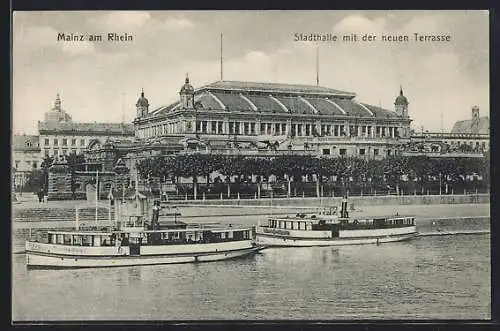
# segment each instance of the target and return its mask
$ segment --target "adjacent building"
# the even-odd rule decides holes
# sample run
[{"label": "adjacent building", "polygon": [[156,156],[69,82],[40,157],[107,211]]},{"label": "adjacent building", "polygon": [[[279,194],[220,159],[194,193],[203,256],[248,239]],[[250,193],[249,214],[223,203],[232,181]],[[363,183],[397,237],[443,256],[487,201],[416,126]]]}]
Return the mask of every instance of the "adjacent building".
[{"label": "adjacent building", "polygon": [[73,152],[78,153],[84,152],[87,148],[91,148],[101,144],[107,139],[132,139],[134,136],[134,128],[132,124],[118,123],[101,123],[93,122],[83,123],[73,122],[71,117],[61,106],[61,100],[59,95],[57,95],[53,108],[45,113],[45,120],[38,122],[39,139],[40,149],[40,160],[47,156],[69,155]]},{"label": "adjacent building", "polygon": [[489,139],[489,117],[485,116],[481,117],[479,108],[475,105],[471,111],[472,117],[467,120],[457,121],[450,132],[424,132],[412,134],[410,142],[403,147],[403,155],[453,156],[468,157],[481,157],[490,150]]},{"label": "adjacent building", "polygon": [[40,149],[38,136],[34,135],[16,134],[13,138],[12,161],[12,165],[14,176],[14,187],[19,187],[25,184],[29,175],[34,169],[38,169],[40,166]]},{"label": "adjacent building", "polygon": [[12,164],[14,180],[14,186],[22,186],[26,182],[28,174],[33,170],[39,168],[45,156],[49,156],[68,155],[74,152],[78,154],[84,152],[89,149],[97,149],[107,140],[111,139],[115,141],[129,141],[134,139],[134,128],[133,124],[117,123],[99,123],[95,122],[83,123],[73,122],[71,115],[62,108],[61,97],[57,95],[53,106],[49,111],[44,114],[44,121],[38,121],[38,127],[39,135],[21,135],[17,134],[13,137]]}]

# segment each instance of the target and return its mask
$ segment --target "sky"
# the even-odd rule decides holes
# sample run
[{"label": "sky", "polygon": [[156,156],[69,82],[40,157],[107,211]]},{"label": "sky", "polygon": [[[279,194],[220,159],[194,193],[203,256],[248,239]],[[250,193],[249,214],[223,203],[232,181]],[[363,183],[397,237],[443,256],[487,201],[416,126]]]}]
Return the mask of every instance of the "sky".
[{"label": "sky", "polygon": [[[471,107],[478,105],[482,116],[489,116],[489,15],[487,11],[226,11],[182,12],[166,11],[106,12],[77,11],[73,12],[14,12],[12,57],[13,99],[12,125],[14,133],[37,134],[37,121],[43,120],[45,112],[52,108],[57,93],[61,95],[62,107],[78,122],[109,122],[134,121],[136,100],[143,88],[152,109],[177,101],[187,72],[194,88],[220,80],[220,34],[223,33],[223,80],[288,83],[316,85],[316,51],[319,51],[319,85],[356,93],[356,100],[392,110],[401,85],[409,103],[409,113],[415,130],[450,131],[455,121],[471,118]],[[105,40],[109,32],[132,35],[133,42],[56,41],[59,33],[84,35],[101,34]],[[341,39],[334,42],[300,42],[295,40],[295,33],[335,35]],[[450,35],[450,42],[414,42],[414,33],[425,35]],[[378,38],[374,42],[342,42],[342,36],[372,34]],[[385,42],[380,40],[382,35],[408,35],[409,42]]]}]

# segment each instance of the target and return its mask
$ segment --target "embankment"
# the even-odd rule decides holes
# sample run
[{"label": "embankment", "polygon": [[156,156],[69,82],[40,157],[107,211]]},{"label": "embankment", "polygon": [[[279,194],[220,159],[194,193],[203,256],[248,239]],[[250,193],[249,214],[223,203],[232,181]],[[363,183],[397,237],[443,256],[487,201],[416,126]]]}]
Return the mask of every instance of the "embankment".
[{"label": "embankment", "polygon": [[[363,196],[349,197],[349,203],[354,206],[411,205],[470,204],[486,204],[490,202],[490,196],[487,194],[475,194],[473,195],[425,195],[421,196],[417,195],[397,196]],[[293,198],[239,199],[199,200],[179,200],[173,201],[170,203],[181,205],[224,205],[233,206],[237,205],[248,206],[286,206],[295,207],[328,206],[339,206],[343,197],[306,198],[295,197]]]}]

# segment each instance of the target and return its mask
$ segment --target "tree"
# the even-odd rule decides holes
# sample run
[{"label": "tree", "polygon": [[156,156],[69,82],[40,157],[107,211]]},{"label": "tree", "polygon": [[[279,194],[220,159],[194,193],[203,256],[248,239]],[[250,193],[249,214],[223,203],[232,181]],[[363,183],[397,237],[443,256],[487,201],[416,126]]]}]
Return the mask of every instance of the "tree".
[{"label": "tree", "polygon": [[33,169],[28,175],[26,182],[25,182],[23,187],[23,191],[30,192],[37,192],[42,188],[44,187],[45,183],[45,174],[43,170],[41,169]]},{"label": "tree", "polygon": [[402,176],[408,172],[408,160],[406,157],[398,156],[393,156],[385,159],[384,162],[384,172],[386,179],[387,183],[392,187],[396,187],[396,192],[399,196],[400,185]]}]

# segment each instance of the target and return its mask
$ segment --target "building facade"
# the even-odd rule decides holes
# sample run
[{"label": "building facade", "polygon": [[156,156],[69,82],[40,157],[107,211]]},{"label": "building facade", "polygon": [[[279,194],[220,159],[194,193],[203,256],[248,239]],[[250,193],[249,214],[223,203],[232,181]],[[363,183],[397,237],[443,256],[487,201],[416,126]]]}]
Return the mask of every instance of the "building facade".
[{"label": "building facade", "polygon": [[38,169],[40,166],[40,149],[38,136],[34,135],[16,134],[13,138],[12,161],[12,165],[14,176],[14,187],[19,187],[25,184],[29,175],[34,169]]},{"label": "building facade", "polygon": [[229,81],[220,81],[195,89],[187,77],[179,92],[179,101],[150,111],[148,102],[143,93],[137,102],[137,116],[134,122],[136,139],[147,145],[149,141],[155,141],[163,139],[174,141],[185,147],[185,151],[193,150],[223,153],[238,153],[250,155],[266,155],[280,153],[310,154],[335,157],[340,156],[353,156],[371,158],[381,158],[399,153],[400,146],[409,140],[411,118],[408,114],[408,101],[401,89],[393,111],[356,101],[354,93],[318,86],[243,82]]},{"label": "building facade", "polygon": [[430,132],[412,133],[410,142],[403,147],[403,155],[422,155],[435,156],[458,157],[481,157],[490,151],[489,126],[489,116],[480,117],[480,112],[478,107],[474,106],[471,111],[472,115],[468,120],[457,121],[450,132]]},{"label": "building facade", "polygon": [[49,111],[45,113],[45,120],[38,122],[40,153],[40,160],[47,156],[69,155],[73,152],[78,153],[84,152],[87,148],[91,148],[95,145],[103,144],[106,139],[126,139],[131,140],[134,136],[134,130],[133,125],[121,123],[81,123],[73,122],[71,117],[67,112],[62,109],[60,96],[57,95],[53,108]]}]

